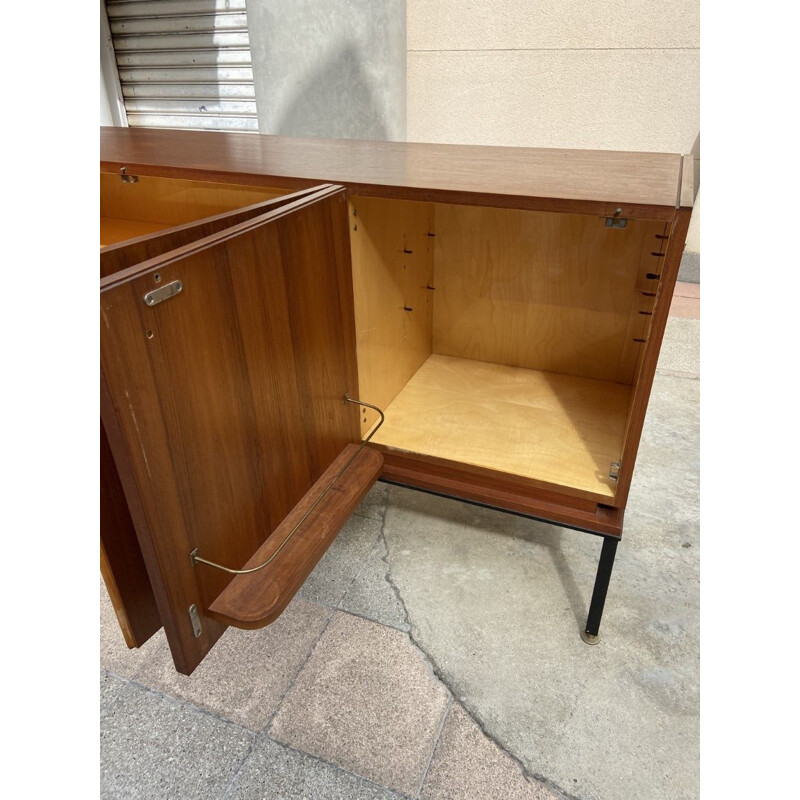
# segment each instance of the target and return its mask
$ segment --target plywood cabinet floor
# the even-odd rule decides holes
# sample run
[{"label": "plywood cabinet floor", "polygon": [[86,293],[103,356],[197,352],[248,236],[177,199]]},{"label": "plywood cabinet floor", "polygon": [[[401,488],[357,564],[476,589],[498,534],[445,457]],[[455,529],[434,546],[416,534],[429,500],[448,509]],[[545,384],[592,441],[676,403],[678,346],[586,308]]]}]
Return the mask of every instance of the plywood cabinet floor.
[{"label": "plywood cabinet floor", "polygon": [[608,477],[611,463],[619,460],[632,387],[621,384],[432,354],[386,410],[386,422],[373,441],[384,446],[481,467],[574,489],[583,496],[601,500],[614,497],[613,481]]}]

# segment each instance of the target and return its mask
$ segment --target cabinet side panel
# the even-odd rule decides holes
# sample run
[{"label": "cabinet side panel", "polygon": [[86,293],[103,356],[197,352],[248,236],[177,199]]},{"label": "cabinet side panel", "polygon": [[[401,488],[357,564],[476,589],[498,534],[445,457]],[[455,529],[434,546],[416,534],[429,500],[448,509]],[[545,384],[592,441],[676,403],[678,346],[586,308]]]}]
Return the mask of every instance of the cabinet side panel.
[{"label": "cabinet side panel", "polygon": [[100,533],[101,555],[101,572],[126,642],[131,648],[140,646],[162,627],[155,599],[137,538],[135,529],[109,444],[105,429],[101,421],[100,430],[100,506],[101,518]]},{"label": "cabinet side panel", "polygon": [[641,326],[641,310],[648,310],[653,301],[641,292],[656,283],[645,276],[652,271],[654,235],[664,229],[662,223],[645,220],[627,220],[625,228],[607,227],[605,217],[448,205],[436,206],[433,352],[438,354],[631,384],[638,354],[637,332]]},{"label": "cabinet side panel", "polygon": [[[432,352],[433,298],[433,256],[434,204],[355,196],[350,199],[350,226],[360,398],[385,409]],[[374,415],[362,415],[362,434],[374,424]]]},{"label": "cabinet side panel", "polygon": [[618,482],[613,506],[622,508],[626,505],[645,417],[678,273],[691,217],[691,209],[682,208],[677,211],[675,220],[670,228],[663,257],[658,260],[662,263],[653,312],[650,318],[633,392],[624,441]]}]

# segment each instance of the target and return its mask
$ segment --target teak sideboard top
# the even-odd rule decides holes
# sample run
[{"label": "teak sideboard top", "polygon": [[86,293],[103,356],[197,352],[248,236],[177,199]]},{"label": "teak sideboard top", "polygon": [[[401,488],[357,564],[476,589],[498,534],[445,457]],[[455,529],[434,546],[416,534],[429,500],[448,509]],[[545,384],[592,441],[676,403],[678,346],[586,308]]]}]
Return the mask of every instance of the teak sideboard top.
[{"label": "teak sideboard top", "polygon": [[101,171],[117,171],[124,165],[133,173],[290,188],[300,188],[322,183],[337,183],[360,195],[412,200],[483,205],[660,220],[672,220],[677,208],[692,208],[696,191],[693,157],[674,154],[411,143],[307,138],[303,139],[238,133],[120,128],[101,128]]}]

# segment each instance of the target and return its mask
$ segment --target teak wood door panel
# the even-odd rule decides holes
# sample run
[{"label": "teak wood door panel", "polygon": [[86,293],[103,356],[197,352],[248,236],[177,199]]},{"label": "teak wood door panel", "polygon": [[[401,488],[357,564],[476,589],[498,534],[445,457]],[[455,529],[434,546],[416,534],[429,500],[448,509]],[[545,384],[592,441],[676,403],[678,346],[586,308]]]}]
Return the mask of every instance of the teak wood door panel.
[{"label": "teak wood door panel", "polygon": [[[238,569],[250,558],[348,444],[360,441],[357,407],[342,400],[346,392],[358,396],[346,196],[338,187],[328,187],[101,281],[101,409],[176,667],[189,675],[225,629],[203,613],[231,580],[227,573],[189,562],[192,549],[213,561]],[[183,291],[151,307],[144,302],[145,294],[178,280]],[[193,603],[199,609],[203,631],[196,638],[188,611]]]},{"label": "teak wood door panel", "polygon": [[[127,644],[131,647],[141,646],[161,626],[150,582],[113,458],[101,422],[101,571]],[[176,226],[102,248],[100,252],[100,278],[105,278],[181,247],[288,204],[327,187],[322,185],[247,206],[237,210]]]}]

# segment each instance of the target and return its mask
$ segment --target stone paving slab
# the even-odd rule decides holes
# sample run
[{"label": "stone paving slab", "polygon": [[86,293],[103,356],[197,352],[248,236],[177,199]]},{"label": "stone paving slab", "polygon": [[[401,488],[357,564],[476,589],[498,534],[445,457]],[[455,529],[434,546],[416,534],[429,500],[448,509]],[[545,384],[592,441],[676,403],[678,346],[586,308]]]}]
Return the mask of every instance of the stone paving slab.
[{"label": "stone paving slab", "polygon": [[114,675],[101,668],[100,673],[100,714],[102,718],[127,683],[128,682]]},{"label": "stone paving slab", "polygon": [[164,647],[143,664],[136,677],[138,683],[212,711],[257,732],[263,728],[274,713],[290,684],[311,652],[332,613],[330,609],[296,597],[276,622],[260,630],[244,630],[229,628],[190,677],[176,672],[169,649]]},{"label": "stone paving slab", "polygon": [[374,518],[353,514],[302,587],[299,594],[303,598],[334,607],[339,604],[375,545],[380,535],[381,522]]},{"label": "stone paving slab", "polygon": [[419,789],[443,719],[448,700],[448,692],[432,673],[430,666],[404,633],[337,611],[310,658],[300,673],[277,713],[268,732],[271,737],[389,788],[415,796]]},{"label": "stone paving slab", "polygon": [[468,798],[479,798],[483,800],[559,800],[563,795],[553,793],[537,782],[528,780],[519,765],[485,736],[477,725],[459,704],[453,703],[448,715],[421,793],[422,800],[464,800]]},{"label": "stone paving slab", "polygon": [[668,320],[657,368],[658,372],[669,372],[685,377],[698,378],[700,373],[700,321],[696,319],[689,319],[671,316]]},{"label": "stone paving slab", "polygon": [[259,740],[252,754],[236,777],[225,800],[400,800],[403,796],[361,778],[336,767],[268,739],[264,738]]},{"label": "stone paving slab", "polygon": [[100,740],[101,760],[101,799],[106,800],[214,800],[221,798],[252,746],[254,735],[238,726],[222,721],[192,707],[149,691],[133,683],[127,683],[103,715]]}]

